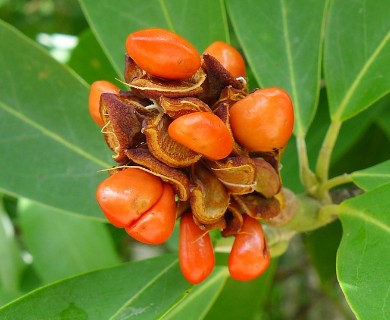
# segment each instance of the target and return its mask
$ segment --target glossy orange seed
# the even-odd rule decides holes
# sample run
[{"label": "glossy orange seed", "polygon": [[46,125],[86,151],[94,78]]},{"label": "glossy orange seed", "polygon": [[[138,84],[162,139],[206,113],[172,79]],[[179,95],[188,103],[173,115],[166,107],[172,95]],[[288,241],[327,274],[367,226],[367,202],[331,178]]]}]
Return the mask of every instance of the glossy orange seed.
[{"label": "glossy orange seed", "polygon": [[89,99],[89,111],[92,118],[101,128],[104,124],[100,112],[100,98],[101,94],[106,93],[111,93],[118,94],[120,89],[113,84],[107,81],[103,80],[99,80],[92,83],[90,88]]},{"label": "glossy orange seed", "polygon": [[100,183],[96,191],[97,200],[103,212],[109,221],[116,227],[124,228],[128,226],[154,205],[161,197],[163,190],[163,184],[161,179],[149,173],[137,168],[128,168],[112,175]]},{"label": "glossy orange seed", "polygon": [[176,211],[175,194],[170,184],[164,182],[164,189],[161,197],[155,205],[150,209],[141,215],[142,216],[128,227],[126,228],[126,232],[135,239],[143,243],[155,245],[161,244],[168,240],[174,229],[176,217]]},{"label": "glossy orange seed", "polygon": [[292,134],[294,122],[294,112],[292,102],[288,94],[280,88],[267,88],[265,89],[259,89],[234,104],[230,110],[230,123],[233,135],[238,142],[250,151],[269,152],[275,149],[279,149],[285,146]]},{"label": "glossy orange seed", "polygon": [[242,77],[246,76],[246,69],[245,62],[242,56],[239,51],[230,45],[222,41],[216,41],[206,48],[204,52],[212,56],[218,60],[234,77]]},{"label": "glossy orange seed", "polygon": [[172,139],[194,151],[199,153],[212,160],[217,160],[225,158],[232,152],[233,146],[233,137],[223,121],[213,113],[207,112],[195,112],[193,113],[187,114],[175,119],[168,127],[168,134]]},{"label": "glossy orange seed", "polygon": [[229,272],[232,278],[242,281],[248,281],[254,279],[262,274],[267,268],[270,262],[270,255],[267,246],[263,230],[259,221],[244,214],[243,219],[243,224],[240,231],[236,236],[229,256],[228,265]]},{"label": "glossy orange seed", "polygon": [[198,227],[193,220],[192,214],[186,213],[181,217],[179,239],[179,262],[181,270],[185,278],[190,282],[194,284],[198,284],[207,278],[212,271],[215,265],[215,258],[210,235]]},{"label": "glossy orange seed", "polygon": [[134,60],[136,64],[148,73],[154,76],[167,79],[186,79],[191,77],[200,67],[200,58],[199,54],[193,45],[185,39],[173,32],[164,29],[154,28],[150,28],[137,31],[132,33],[127,37],[126,44],[126,50],[128,55]]}]

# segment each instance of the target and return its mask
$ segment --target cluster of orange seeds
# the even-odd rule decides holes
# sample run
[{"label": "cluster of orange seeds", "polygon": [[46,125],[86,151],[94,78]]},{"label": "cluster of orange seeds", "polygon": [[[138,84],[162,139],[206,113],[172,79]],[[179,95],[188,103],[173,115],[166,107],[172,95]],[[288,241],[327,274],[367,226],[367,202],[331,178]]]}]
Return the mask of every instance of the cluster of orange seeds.
[{"label": "cluster of orange seeds", "polygon": [[265,271],[271,259],[260,220],[271,221],[280,213],[279,194],[281,190],[279,170],[280,155],[292,132],[294,119],[292,103],[287,93],[279,88],[258,89],[251,93],[248,92],[244,59],[236,49],[220,41],[213,43],[201,56],[189,42],[176,34],[162,29],[145,29],[130,34],[126,41],[124,83],[130,88],[127,92],[106,81],[98,81],[91,85],[89,104],[91,116],[100,127],[107,143],[114,153],[113,159],[119,164],[110,171],[110,176],[101,183],[97,190],[97,200],[104,214],[113,225],[123,229],[136,240],[150,244],[161,244],[169,238],[173,231],[176,219],[180,219],[179,257],[181,270],[186,279],[192,283],[200,283],[212,272],[215,262],[214,251],[208,230],[219,229],[224,237],[235,236],[229,259],[228,266],[232,277],[239,280],[251,280]]}]

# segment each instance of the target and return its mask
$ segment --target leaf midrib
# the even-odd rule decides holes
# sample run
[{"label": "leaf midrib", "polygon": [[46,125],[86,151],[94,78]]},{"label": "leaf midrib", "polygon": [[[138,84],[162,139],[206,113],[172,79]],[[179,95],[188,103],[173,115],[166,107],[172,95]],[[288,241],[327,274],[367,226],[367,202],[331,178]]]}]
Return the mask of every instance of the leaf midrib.
[{"label": "leaf midrib", "polygon": [[361,82],[363,78],[370,68],[375,61],[378,56],[389,40],[390,38],[390,30],[383,39],[374,50],[371,55],[366,61],[355,78],[351,85],[346,92],[337,110],[332,117],[333,121],[341,121],[343,114],[354,94]]},{"label": "leaf midrib", "polygon": [[77,146],[69,142],[59,135],[49,130],[40,124],[27,117],[21,113],[13,109],[0,101],[0,108],[4,110],[4,111],[30,126],[42,133],[45,136],[61,144],[70,150],[77,154],[78,154],[94,163],[103,168],[107,168],[111,165],[99,159],[98,159],[89,153]]},{"label": "leaf midrib", "polygon": [[368,215],[362,211],[356,209],[344,203],[340,209],[340,216],[348,216],[359,219],[376,227],[381,229],[385,232],[389,234],[390,234],[390,226],[373,217]]},{"label": "leaf midrib", "polygon": [[115,320],[117,316],[121,315],[122,311],[124,310],[143,293],[150,287],[163,275],[176,264],[177,264],[178,260],[176,259],[166,267],[160,271],[157,275],[152,278],[135,294],[123,304],[121,308],[119,308],[117,312],[110,317],[109,320]]},{"label": "leaf midrib", "polygon": [[175,32],[175,28],[174,27],[173,22],[170,16],[169,11],[166,5],[164,0],[159,0],[159,2],[164,18],[165,18],[169,28],[171,31]]},{"label": "leaf midrib", "polygon": [[[290,77],[289,77],[291,85],[292,90],[292,94],[294,98],[294,106],[300,106],[299,97],[297,92],[296,79],[295,70],[292,57],[292,52],[290,39],[289,30],[287,23],[287,18],[286,5],[284,0],[280,0],[281,11],[282,17],[282,24],[283,32],[285,36],[285,41],[286,55],[288,63],[288,66]],[[302,120],[299,112],[295,113],[296,122],[299,128],[298,128],[297,132],[302,132]],[[296,108],[299,110],[299,107]]]},{"label": "leaf midrib", "polygon": [[351,174],[353,175],[351,176],[356,177],[376,177],[385,178],[389,177],[390,179],[390,172],[389,174],[383,173],[362,173],[356,172]]},{"label": "leaf midrib", "polygon": [[[211,287],[222,278],[225,277],[224,282],[225,283],[228,277],[228,273],[226,268],[221,268],[215,276],[207,281],[202,287],[201,290],[199,290],[195,292],[193,290],[192,296],[181,302],[177,310],[173,308],[173,309],[168,310],[168,312],[161,316],[159,319],[173,319],[172,316],[174,316],[176,310],[176,312],[182,310],[193,301],[200,295],[209,288]],[[213,301],[209,301],[209,305],[203,311],[202,317],[199,317],[203,319],[215,301],[219,294],[215,294]],[[223,285],[219,288],[219,292],[223,289]]]}]

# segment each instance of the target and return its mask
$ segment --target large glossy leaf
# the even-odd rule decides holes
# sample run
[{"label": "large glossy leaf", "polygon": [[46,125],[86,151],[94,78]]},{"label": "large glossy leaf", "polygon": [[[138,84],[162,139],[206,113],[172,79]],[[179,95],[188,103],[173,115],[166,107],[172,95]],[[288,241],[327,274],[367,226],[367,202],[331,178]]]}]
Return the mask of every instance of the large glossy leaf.
[{"label": "large glossy leaf", "polygon": [[42,319],[156,319],[163,314],[182,298],[191,287],[181,276],[176,256],[168,255],[102,270],[96,271],[55,283],[39,289],[0,309],[0,318],[17,320]]},{"label": "large glossy leaf", "polygon": [[[361,153],[361,140],[364,139],[371,125],[376,122],[378,118],[383,119],[382,114],[388,112],[388,104],[382,99],[376,103],[373,107],[344,122],[339,134],[332,157],[332,174],[335,168],[337,174],[342,174],[345,172],[351,172],[350,165],[359,164],[357,168],[361,169],[363,164],[362,157],[374,160],[371,153],[364,152],[364,154]],[[317,158],[320,148],[330,122],[327,100],[324,91],[321,92],[318,110],[306,137],[306,142],[309,161],[313,166]],[[303,188],[300,184],[297,152],[294,139],[290,139],[288,146],[283,154],[282,163],[282,172],[284,185],[296,192],[303,192]],[[360,150],[359,156],[352,157],[347,153],[352,147]],[[376,155],[381,151],[377,149]],[[343,168],[339,168],[341,163]],[[371,141],[370,146],[374,145]]]},{"label": "large glossy leaf", "polygon": [[[46,283],[61,279],[70,276],[99,268],[115,265],[120,262],[118,255],[116,254],[113,242],[106,228],[105,224],[80,217],[81,216],[72,215],[22,199],[19,205],[19,221],[25,245],[33,257],[33,266],[42,280]],[[57,254],[61,252],[60,258]]]},{"label": "large glossy leaf", "polygon": [[267,310],[263,309],[264,304],[268,297],[271,287],[273,277],[277,264],[276,260],[273,260],[265,273],[253,280],[245,282],[235,280],[229,277],[223,289],[210,310],[204,319],[210,320],[219,319],[261,319],[260,314],[264,313],[267,314]]},{"label": "large glossy leaf", "polygon": [[342,203],[340,207],[340,217],[343,227],[343,235],[337,256],[337,275],[342,289],[351,307],[359,319],[390,319],[390,313],[390,228],[390,184],[386,184],[365,194],[348,200]]},{"label": "large glossy leaf", "polygon": [[322,35],[328,1],[304,0],[287,1],[283,0],[276,1],[256,0],[228,0],[228,8],[234,27],[249,63],[259,84],[263,87],[280,87],[288,91],[294,102],[296,120],[294,130],[297,135],[304,136],[315,114],[319,92],[319,85],[321,65],[321,59]]},{"label": "large glossy leaf", "polygon": [[121,85],[115,81],[116,73],[106,56],[99,45],[94,35],[89,28],[80,35],[78,44],[74,50],[72,51],[70,59],[67,64],[81,76],[85,80],[89,83],[102,79]]},{"label": "large glossy leaf", "polygon": [[179,319],[194,320],[203,319],[215,301],[229,276],[226,266],[217,266],[211,275],[202,283],[194,287],[184,300],[168,313],[163,319],[174,319],[181,320]]},{"label": "large glossy leaf", "polygon": [[390,141],[390,114],[389,110],[390,106],[390,94],[389,94],[382,100],[386,100],[383,102],[386,104],[387,108],[383,110],[383,111],[377,119],[377,123],[381,128],[387,136]]},{"label": "large glossy leaf", "polygon": [[352,178],[355,183],[361,188],[365,190],[371,190],[378,187],[382,185],[390,182],[390,160],[384,162],[369,168],[363,170],[357,171],[352,173]]},{"label": "large glossy leaf", "polygon": [[2,74],[0,81],[0,191],[19,196],[23,196],[51,206],[91,216],[102,216],[94,201],[96,185],[103,175],[98,175],[97,170],[110,166],[109,155],[99,129],[89,117],[87,104],[88,98],[88,86],[67,68],[50,58],[47,53],[33,42],[5,23],[0,22],[0,67]]},{"label": "large glossy leaf", "polygon": [[123,74],[124,65],[125,41],[128,34],[136,30],[153,27],[165,28],[176,32],[187,39],[195,45],[200,52],[204,50],[210,43],[216,40],[229,41],[229,35],[223,0],[216,1],[200,0],[196,1],[182,0],[167,0],[163,1],[157,0],[124,0],[112,2],[101,0],[79,0],[92,29],[119,75]]},{"label": "large glossy leaf", "polygon": [[351,148],[347,149],[347,152],[339,159],[334,164],[331,171],[331,176],[336,176],[368,168],[390,159],[390,141],[380,128],[374,123],[367,129],[357,142]]},{"label": "large glossy leaf", "polygon": [[331,118],[336,121],[342,121],[353,116],[369,106],[375,101],[390,91],[390,73],[388,68],[390,51],[390,22],[388,15],[390,8],[390,1],[377,2],[369,0],[356,0],[352,1],[334,0],[331,4],[325,42],[325,53],[324,57],[325,77],[328,90]]}]

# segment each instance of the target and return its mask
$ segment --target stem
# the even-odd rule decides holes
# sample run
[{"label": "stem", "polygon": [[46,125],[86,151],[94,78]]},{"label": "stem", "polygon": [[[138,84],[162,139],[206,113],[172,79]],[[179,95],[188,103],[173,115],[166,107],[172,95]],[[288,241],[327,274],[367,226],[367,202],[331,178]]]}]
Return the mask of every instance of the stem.
[{"label": "stem", "polygon": [[331,156],[341,127],[342,121],[332,121],[329,127],[321,148],[318,158],[317,162],[316,171],[317,176],[322,184],[326,183],[328,179],[330,164]]},{"label": "stem", "polygon": [[304,137],[299,137],[299,136],[296,138],[298,155],[299,164],[300,178],[302,183],[307,191],[311,194],[312,194],[317,185],[318,184],[317,179],[314,173],[310,168],[309,163],[307,151],[306,144]]},{"label": "stem", "polygon": [[322,184],[320,189],[319,189],[318,193],[320,196],[324,194],[331,189],[340,185],[353,182],[351,174],[342,174],[344,175],[337,176],[333,178],[328,180],[324,183]]},{"label": "stem", "polygon": [[263,228],[266,234],[267,242],[272,258],[277,257],[282,255],[287,250],[290,240],[298,233],[295,231],[267,225],[263,225]]},{"label": "stem", "polygon": [[318,215],[318,227],[320,227],[330,223],[331,222],[336,219],[339,214],[340,211],[338,210],[340,209],[339,205],[332,204],[330,205],[326,205],[322,207],[321,208]]},{"label": "stem", "polygon": [[339,215],[339,205],[331,204],[324,205],[324,203],[313,197],[305,194],[296,195],[287,189],[283,189],[282,194],[285,195],[286,203],[281,212],[277,218],[268,220],[265,223],[269,225],[297,232],[305,232],[317,229],[333,221]]}]

